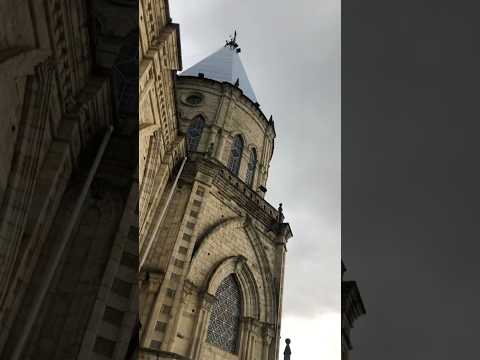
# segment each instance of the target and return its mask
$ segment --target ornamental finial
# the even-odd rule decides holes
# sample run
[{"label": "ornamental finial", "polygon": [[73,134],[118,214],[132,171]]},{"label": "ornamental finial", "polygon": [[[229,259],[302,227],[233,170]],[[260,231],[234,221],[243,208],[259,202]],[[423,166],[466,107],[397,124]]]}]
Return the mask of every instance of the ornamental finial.
[{"label": "ornamental finial", "polygon": [[281,223],[282,223],[284,219],[283,210],[283,205],[284,204],[280,203],[278,209],[278,222]]},{"label": "ornamental finial", "polygon": [[237,34],[235,29],[234,33],[234,37],[230,36],[230,40],[228,41],[226,41],[225,47],[230,47],[232,49],[237,49],[238,47],[238,43],[236,42],[236,38]]},{"label": "ornamental finial", "polygon": [[290,347],[290,343],[291,341],[288,337],[285,341],[286,344],[284,352],[284,360],[290,360],[291,354],[292,353]]}]

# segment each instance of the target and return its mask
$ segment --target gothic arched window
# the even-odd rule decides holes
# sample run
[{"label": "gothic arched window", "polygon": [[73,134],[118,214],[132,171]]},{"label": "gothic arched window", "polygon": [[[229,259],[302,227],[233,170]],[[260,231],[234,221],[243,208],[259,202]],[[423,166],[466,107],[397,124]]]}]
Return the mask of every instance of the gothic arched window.
[{"label": "gothic arched window", "polygon": [[250,154],[250,157],[247,169],[246,179],[246,183],[250,186],[254,186],[253,185],[255,174],[257,163],[257,157],[256,150],[257,149],[253,148]]},{"label": "gothic arched window", "polygon": [[209,325],[207,332],[207,342],[208,342],[230,353],[236,353],[238,344],[241,309],[241,292],[237,282],[233,275],[229,275],[222,281],[215,294],[216,299],[212,307]]},{"label": "gothic arched window", "polygon": [[238,175],[239,171],[242,154],[244,145],[242,137],[240,135],[236,135],[234,138],[230,154],[228,165],[229,170],[236,175]]},{"label": "gothic arched window", "polygon": [[187,131],[187,142],[188,150],[192,152],[196,151],[198,147],[202,133],[205,123],[204,119],[200,116],[197,116],[193,121]]}]

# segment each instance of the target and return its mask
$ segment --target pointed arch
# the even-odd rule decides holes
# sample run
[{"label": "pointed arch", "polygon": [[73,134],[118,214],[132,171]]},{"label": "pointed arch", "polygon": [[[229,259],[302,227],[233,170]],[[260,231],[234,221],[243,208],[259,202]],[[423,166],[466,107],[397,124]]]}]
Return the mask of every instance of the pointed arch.
[{"label": "pointed arch", "polygon": [[197,239],[195,243],[194,250],[192,256],[195,257],[197,253],[204,243],[204,240],[218,232],[234,224],[241,224],[245,219],[241,216],[236,216],[225,219],[221,218],[223,219],[213,224],[198,235]]},{"label": "pointed arch", "polygon": [[250,156],[248,166],[247,165],[246,183],[251,187],[253,186],[255,175],[257,163],[257,153],[255,148],[252,148],[250,152]]},{"label": "pointed arch", "polygon": [[233,275],[241,291],[241,316],[257,319],[260,319],[260,307],[261,299],[256,278],[255,277],[247,262],[246,258],[242,256],[233,256],[224,259],[219,265],[215,267],[208,278],[205,286],[209,295],[215,295],[222,282],[228,276]]},{"label": "pointed arch", "polygon": [[[248,218],[240,216],[224,220],[214,225],[203,233],[199,235],[189,271],[189,277],[193,276],[197,270],[198,259],[208,251],[209,244],[214,244],[221,240],[224,233],[237,229],[243,229],[243,230],[255,253],[255,258],[248,260],[242,256],[233,256],[223,260],[219,265],[214,265],[206,281],[202,280],[198,282],[198,286],[206,288],[208,293],[213,296],[221,280],[230,273],[235,273],[240,284],[244,298],[243,302],[244,316],[270,322],[275,320],[275,294],[274,283],[268,258],[260,239],[254,228]],[[249,261],[252,261],[258,265],[255,272],[249,267]],[[266,306],[260,306],[260,304],[266,304]]]},{"label": "pointed arch", "polygon": [[197,115],[193,120],[190,125],[187,131],[187,146],[189,152],[193,152],[197,151],[198,146],[200,142],[202,134],[205,124],[205,120],[201,115]]},{"label": "pointed arch", "polygon": [[238,133],[233,139],[232,145],[231,147],[228,165],[229,170],[235,175],[238,176],[239,171],[241,162],[242,154],[243,154],[244,142],[242,136]]}]

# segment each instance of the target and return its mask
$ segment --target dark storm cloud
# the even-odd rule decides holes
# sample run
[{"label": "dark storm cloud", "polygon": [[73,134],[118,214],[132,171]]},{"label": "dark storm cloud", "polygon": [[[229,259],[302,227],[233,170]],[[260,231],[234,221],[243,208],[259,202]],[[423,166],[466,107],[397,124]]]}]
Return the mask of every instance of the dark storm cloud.
[{"label": "dark storm cloud", "polygon": [[171,2],[173,20],[180,22],[184,67],[188,67],[222,46],[229,35],[237,29],[242,60],[261,107],[267,117],[272,114],[275,121],[277,137],[269,175],[267,198],[274,206],[283,201],[287,221],[291,223],[294,235],[288,246],[284,309],[286,315],[309,316],[340,311],[340,281],[339,277],[340,261],[340,2],[336,0],[268,1],[196,1],[176,0]]},{"label": "dark storm cloud", "polygon": [[367,316],[359,321],[352,334],[354,346],[352,357],[360,359],[422,360],[429,359],[442,360],[476,358],[477,326],[479,316],[477,308],[480,298],[478,282],[480,245],[478,241],[479,170],[478,109],[479,59],[477,10],[454,8],[454,2],[439,1],[391,2],[368,1],[343,1],[342,37],[342,252],[352,279],[357,280],[367,308]]}]

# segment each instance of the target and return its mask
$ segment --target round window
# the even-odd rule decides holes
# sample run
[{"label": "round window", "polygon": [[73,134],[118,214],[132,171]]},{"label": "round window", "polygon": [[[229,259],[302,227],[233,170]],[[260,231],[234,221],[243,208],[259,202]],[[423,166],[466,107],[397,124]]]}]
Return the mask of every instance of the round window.
[{"label": "round window", "polygon": [[202,98],[201,96],[196,94],[191,94],[193,95],[189,95],[186,99],[187,102],[192,105],[198,105],[202,102]]}]

